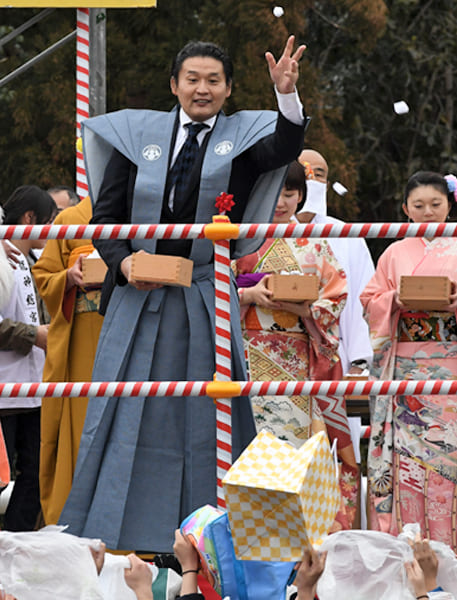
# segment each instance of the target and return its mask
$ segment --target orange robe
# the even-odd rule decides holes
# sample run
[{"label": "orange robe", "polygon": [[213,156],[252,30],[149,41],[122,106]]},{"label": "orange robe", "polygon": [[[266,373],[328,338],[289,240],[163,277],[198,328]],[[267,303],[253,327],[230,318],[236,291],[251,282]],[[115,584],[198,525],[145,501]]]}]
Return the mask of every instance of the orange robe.
[{"label": "orange robe", "polygon": [[[91,240],[48,240],[42,255],[33,270],[38,290],[45,302],[52,319],[48,335],[47,354],[42,381],[90,381],[97,343],[103,319],[96,310],[97,291],[82,294],[75,286],[65,294],[67,268],[73,264],[79,254],[90,253]],[[71,487],[87,406],[88,398],[44,398],[42,403],[40,465],[40,490],[43,513],[46,524],[57,523]],[[91,202],[88,197],[77,205],[64,210],[55,220],[55,224],[87,224],[92,216]]]}]

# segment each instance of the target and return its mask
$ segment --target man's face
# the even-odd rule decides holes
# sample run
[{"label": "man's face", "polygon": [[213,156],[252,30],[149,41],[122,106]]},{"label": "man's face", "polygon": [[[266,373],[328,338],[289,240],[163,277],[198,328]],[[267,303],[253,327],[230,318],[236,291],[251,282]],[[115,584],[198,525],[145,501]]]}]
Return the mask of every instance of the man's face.
[{"label": "man's face", "polygon": [[231,85],[227,83],[222,62],[211,57],[194,56],[186,59],[182,64],[177,80],[172,77],[170,83],[172,93],[176,95],[183,110],[193,121],[202,122],[216,115],[221,109],[225,101],[231,94]]},{"label": "man's face", "polygon": [[61,190],[59,191],[50,193],[55,202],[57,206],[58,212],[59,214],[63,210],[71,205],[71,200],[69,195],[66,190]]}]

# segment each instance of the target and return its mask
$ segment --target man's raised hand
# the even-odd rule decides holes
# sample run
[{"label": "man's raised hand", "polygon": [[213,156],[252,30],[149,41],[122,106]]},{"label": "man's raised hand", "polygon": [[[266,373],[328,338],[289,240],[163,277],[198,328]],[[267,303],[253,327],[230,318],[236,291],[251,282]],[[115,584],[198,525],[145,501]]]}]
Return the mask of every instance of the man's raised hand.
[{"label": "man's raised hand", "polygon": [[292,54],[294,48],[295,36],[291,35],[288,39],[281,57],[277,62],[271,52],[266,52],[265,57],[267,61],[271,78],[279,92],[285,94],[293,92],[299,75],[299,70],[298,63],[306,47],[305,45],[299,46],[296,51]]}]

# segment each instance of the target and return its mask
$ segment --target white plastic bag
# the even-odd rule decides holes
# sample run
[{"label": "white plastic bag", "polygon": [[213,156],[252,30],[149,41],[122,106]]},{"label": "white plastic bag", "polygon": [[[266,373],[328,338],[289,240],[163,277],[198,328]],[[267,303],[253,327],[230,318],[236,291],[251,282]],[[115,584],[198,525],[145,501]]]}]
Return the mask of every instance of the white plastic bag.
[{"label": "white plastic bag", "polygon": [[96,550],[101,541],[78,537],[62,532],[63,528],[51,526],[36,532],[17,532],[0,531],[0,583],[5,591],[22,600],[53,600],[57,598],[68,600],[104,600],[99,584],[96,568],[89,546],[92,545]]},{"label": "white plastic bag", "polygon": [[[113,555],[106,552],[104,564],[99,577],[99,581],[103,596],[107,600],[136,600],[136,596],[132,589],[127,586],[124,576],[124,570],[130,567],[130,562],[127,556],[119,555]],[[158,569],[155,565],[148,565],[152,572],[153,580],[157,577]]]},{"label": "white plastic bag", "polygon": [[362,530],[353,530],[334,533],[325,539],[319,550],[328,550],[328,555],[324,572],[318,582],[317,591],[320,600],[366,600],[370,599],[383,600],[414,600],[415,596],[410,589],[405,569],[404,563],[413,559],[413,553],[407,542],[396,538],[388,534],[379,532]]},{"label": "white plastic bag", "polygon": [[[320,600],[365,600],[372,598],[379,600],[414,600],[414,595],[407,579],[404,563],[413,560],[413,552],[407,540],[413,541],[420,531],[419,524],[406,524],[398,538],[382,532],[353,530],[338,532],[327,537],[319,550],[328,550],[326,568],[318,583],[317,589]],[[450,547],[443,543],[431,540],[430,545],[438,556],[439,564],[437,582],[446,592],[431,593],[430,597],[439,600],[450,600],[457,595],[457,558]]]}]

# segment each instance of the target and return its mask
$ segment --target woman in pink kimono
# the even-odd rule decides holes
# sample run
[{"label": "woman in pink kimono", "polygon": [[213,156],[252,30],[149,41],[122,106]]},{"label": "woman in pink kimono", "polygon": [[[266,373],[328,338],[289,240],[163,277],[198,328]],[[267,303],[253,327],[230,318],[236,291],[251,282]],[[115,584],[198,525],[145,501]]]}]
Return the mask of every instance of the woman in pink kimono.
[{"label": "woman in pink kimono", "polygon": [[[371,399],[371,434],[368,459],[371,528],[397,534],[407,522],[418,522],[425,537],[445,542],[457,550],[456,519],[457,495],[457,398],[453,396],[378,396]],[[457,375],[457,334],[456,317],[457,241],[452,238],[439,237],[431,239],[409,238],[391,244],[380,258],[374,275],[361,296],[370,330],[374,353],[373,374],[381,380],[427,379],[455,379]],[[445,222],[457,196],[457,179],[430,172],[418,172],[411,177],[406,187],[403,210],[413,222]],[[398,300],[401,275],[448,276],[452,283],[451,303],[440,311],[415,311],[407,308]]]},{"label": "woman in pink kimono", "polygon": [[[243,335],[250,379],[256,381],[328,380],[330,371],[339,362],[338,349],[339,338],[338,331],[339,315],[344,307],[347,295],[346,276],[325,239],[276,238],[267,240],[257,252],[237,260],[234,267],[239,289]],[[265,429],[299,447],[318,430],[326,429],[332,442],[336,437],[338,454],[343,466],[340,480],[343,502],[342,509],[338,516],[339,528],[349,528],[355,518],[358,473],[349,430],[344,400],[340,398],[312,398],[305,396],[265,396],[251,398],[258,430]],[[271,292],[265,285],[271,273],[297,272],[316,275],[319,282],[319,298],[312,303],[275,302],[271,300]],[[291,165],[276,207],[273,223],[293,223],[297,206],[303,205],[304,168],[296,162]]]}]

